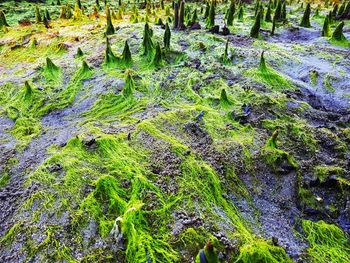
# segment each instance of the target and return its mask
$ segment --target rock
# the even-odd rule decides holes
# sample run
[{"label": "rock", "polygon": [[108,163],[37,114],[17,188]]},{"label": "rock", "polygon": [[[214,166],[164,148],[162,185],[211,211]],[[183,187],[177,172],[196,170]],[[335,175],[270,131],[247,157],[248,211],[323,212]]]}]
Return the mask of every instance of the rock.
[{"label": "rock", "polygon": [[189,28],[192,30],[196,30],[201,29],[201,25],[197,22],[193,23],[193,25]]},{"label": "rock", "polygon": [[219,34],[219,29],[220,29],[218,25],[216,25],[214,26],[208,31],[215,34]]},{"label": "rock", "polygon": [[224,36],[225,36],[230,34],[230,30],[225,26],[224,28],[223,26],[222,33]]},{"label": "rock", "polygon": [[278,238],[274,236],[272,238],[272,243],[274,246],[278,246]]}]

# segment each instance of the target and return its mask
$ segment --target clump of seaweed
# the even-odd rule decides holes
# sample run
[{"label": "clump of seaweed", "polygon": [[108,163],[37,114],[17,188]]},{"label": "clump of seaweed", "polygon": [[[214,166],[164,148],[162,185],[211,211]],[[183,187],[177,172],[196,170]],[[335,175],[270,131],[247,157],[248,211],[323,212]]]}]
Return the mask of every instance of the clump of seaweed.
[{"label": "clump of seaweed", "polygon": [[293,262],[287,255],[283,248],[273,245],[269,244],[263,240],[257,240],[246,244],[241,247],[238,257],[234,262],[237,263],[243,263],[260,262],[281,263],[279,262],[291,263]]},{"label": "clump of seaweed", "polygon": [[278,0],[276,8],[274,15],[274,17],[276,21],[277,22],[281,22],[282,20],[282,4],[280,0]]},{"label": "clump of seaweed", "polygon": [[287,88],[291,89],[293,87],[292,86],[289,81],[288,81],[281,76],[278,72],[266,64],[264,55],[264,51],[261,53],[259,67],[256,69],[252,69],[247,71],[248,75],[252,75],[255,80],[266,84],[272,88],[275,89],[283,89]]},{"label": "clump of seaweed", "polygon": [[128,43],[127,39],[125,42],[124,48],[122,53],[121,62],[122,64],[126,65],[130,65],[132,62],[132,58],[130,49]]},{"label": "clump of seaweed", "polygon": [[259,11],[256,16],[255,19],[255,21],[253,27],[252,27],[250,32],[250,36],[254,38],[258,38],[259,36],[260,27],[261,19],[261,12]]},{"label": "clump of seaweed", "polygon": [[208,16],[206,20],[206,24],[207,28],[212,28],[215,24],[215,5],[214,1],[211,1],[211,3]]},{"label": "clump of seaweed", "polygon": [[265,21],[268,22],[272,22],[271,9],[271,0],[270,0],[268,4],[268,6],[265,16]]},{"label": "clump of seaweed", "polygon": [[221,57],[221,62],[225,64],[229,64],[231,61],[228,54],[228,46],[229,42],[227,39],[226,43],[224,53]]},{"label": "clump of seaweed", "polygon": [[232,26],[233,25],[233,21],[235,12],[236,5],[235,7],[235,2],[236,1],[232,0],[231,1],[228,11],[227,15],[227,19],[226,23],[228,26]]},{"label": "clump of seaweed", "polygon": [[125,98],[133,94],[133,90],[135,89],[135,85],[134,80],[132,76],[133,76],[133,71],[131,70],[127,70],[125,74],[126,75],[125,80],[125,84],[123,88],[122,92]]},{"label": "clump of seaweed", "polygon": [[179,16],[178,23],[178,27],[180,30],[184,30],[186,28],[184,18],[185,20],[185,1],[183,1],[185,0],[181,1],[180,5]]},{"label": "clump of seaweed", "polygon": [[329,18],[330,17],[326,16],[324,22],[322,30],[322,36],[326,37],[330,37],[331,35],[331,31],[329,23]]},{"label": "clump of seaweed", "polygon": [[155,53],[152,63],[155,67],[157,67],[161,66],[163,62],[162,57],[162,53],[161,48],[159,43],[157,43],[156,46]]},{"label": "clump of seaweed", "polygon": [[328,224],[323,221],[314,222],[309,220],[302,220],[302,227],[305,234],[305,239],[309,242],[310,246],[308,249],[308,253],[311,258],[312,262],[324,263],[331,262],[350,262],[350,244],[344,232],[340,228],[333,224]]},{"label": "clump of seaweed", "polygon": [[111,14],[110,9],[108,5],[106,5],[106,17],[107,21],[106,30],[106,35],[111,35],[115,33],[115,30],[113,25],[112,22]]},{"label": "clump of seaweed", "polygon": [[175,0],[174,7],[174,21],[173,28],[176,29],[178,28],[179,24],[179,7],[177,2]]},{"label": "clump of seaweed", "polygon": [[277,138],[279,131],[277,130],[275,131],[274,131],[272,135],[267,141],[264,147],[261,152],[267,164],[269,164],[274,171],[278,171],[281,165],[285,162],[286,162],[292,167],[293,167],[295,170],[298,166],[294,158],[288,153],[278,148],[277,143]]},{"label": "clump of seaweed", "polygon": [[301,27],[305,27],[307,28],[311,27],[310,20],[311,7],[310,3],[308,3],[304,12],[300,25]]},{"label": "clump of seaweed", "polygon": [[2,28],[4,26],[9,26],[9,24],[7,22],[5,15],[3,11],[0,11],[0,28]]},{"label": "clump of seaweed", "polygon": [[35,15],[36,23],[41,23],[42,21],[42,17],[40,11],[39,6],[36,6],[35,9]]},{"label": "clump of seaweed", "polygon": [[84,56],[84,54],[80,47],[78,47],[76,55],[77,58],[80,58]]},{"label": "clump of seaweed", "polygon": [[332,34],[332,39],[335,40],[339,41],[346,40],[346,39],[343,33],[344,21],[341,21],[336,27]]},{"label": "clump of seaweed", "polygon": [[164,40],[164,47],[166,51],[169,51],[170,50],[170,46],[171,34],[170,28],[168,23],[166,23],[164,35],[163,42]]},{"label": "clump of seaweed", "polygon": [[106,45],[105,56],[105,60],[104,60],[106,65],[109,66],[111,66],[117,63],[118,61],[117,57],[114,54],[111,48],[109,40],[107,36],[106,37]]},{"label": "clump of seaweed", "polygon": [[50,81],[55,81],[59,79],[60,77],[60,71],[59,67],[54,64],[51,59],[47,57],[46,60],[46,64],[43,70],[43,73],[46,79]]},{"label": "clump of seaweed", "polygon": [[153,41],[152,41],[150,28],[148,23],[145,23],[144,31],[143,36],[142,47],[143,45],[143,56],[145,56],[149,61],[153,56],[154,52],[154,48]]}]

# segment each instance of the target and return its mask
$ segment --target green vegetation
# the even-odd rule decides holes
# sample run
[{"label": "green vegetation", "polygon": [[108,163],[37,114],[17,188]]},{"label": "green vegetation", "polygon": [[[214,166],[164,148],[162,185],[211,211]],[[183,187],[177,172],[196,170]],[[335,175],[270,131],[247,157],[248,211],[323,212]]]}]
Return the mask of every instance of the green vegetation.
[{"label": "green vegetation", "polygon": [[106,33],[107,35],[111,35],[115,33],[115,31],[114,27],[112,23],[111,13],[108,5],[106,5],[106,14],[107,20]]},{"label": "green vegetation", "polygon": [[301,21],[300,26],[305,27],[311,27],[310,20],[311,7],[310,3],[308,3],[304,12],[304,14]]},{"label": "green vegetation", "polygon": [[[317,15],[310,16],[311,6],[296,2],[276,1],[247,3],[240,1],[217,1],[195,2],[176,1],[142,2],[86,0],[88,1],[41,1],[37,6],[24,1],[0,3],[0,139],[1,143],[0,204],[9,209],[3,215],[3,235],[0,239],[0,261],[16,252],[23,261],[57,262],[198,262],[202,251],[209,262],[292,262],[287,245],[299,243],[302,235],[310,247],[296,256],[307,262],[348,262],[348,236],[337,226],[303,220],[301,229],[278,218],[288,210],[297,210],[306,218],[319,218],[328,222],[339,220],[350,189],[349,175],[346,167],[350,134],[343,103],[348,97],[342,86],[349,80],[346,56],[348,21],[342,17],[350,5],[344,2],[336,8],[317,7]],[[272,206],[277,212],[270,215],[261,209],[260,200]],[[274,220],[279,231],[272,231],[267,222]],[[301,26],[320,25],[306,30],[297,27],[302,19]],[[337,190],[329,194],[328,183],[332,184]],[[278,244],[277,237],[291,237]],[[272,241],[263,238],[273,235]]]},{"label": "green vegetation", "polygon": [[7,22],[5,15],[3,11],[0,11],[0,28],[2,28],[4,26],[9,26],[9,24]]},{"label": "green vegetation", "polygon": [[329,176],[334,175],[340,176],[344,174],[344,170],[340,167],[334,166],[316,166],[314,169],[314,173],[317,179],[318,178],[322,184],[323,183],[327,180],[327,179]]},{"label": "green vegetation", "polygon": [[258,38],[259,36],[260,25],[261,19],[261,12],[259,11],[256,16],[255,18],[255,22],[250,32],[250,36],[254,38]]},{"label": "green vegetation", "polygon": [[232,0],[230,4],[230,6],[228,10],[227,17],[227,24],[228,26],[232,26],[233,25],[233,21],[235,12],[235,1]]},{"label": "green vegetation", "polygon": [[208,15],[206,24],[208,28],[210,28],[214,26],[215,24],[215,6],[214,1],[211,1],[210,10],[209,8],[209,13]]},{"label": "green vegetation", "polygon": [[238,258],[235,262],[239,263],[258,262],[271,262],[275,263],[284,262],[294,262],[290,259],[289,259],[285,252],[281,247],[268,244],[266,241],[260,240],[256,241],[248,244],[242,247]]},{"label": "green vegetation", "polygon": [[344,37],[343,32],[344,23],[343,21],[338,24],[333,32],[332,37],[332,39],[338,41],[342,41],[346,40],[345,35]]},{"label": "green vegetation", "polygon": [[293,157],[288,153],[282,150],[277,147],[277,137],[279,133],[277,129],[268,140],[263,148],[261,153],[267,164],[271,166],[271,167],[274,171],[278,171],[280,167],[283,163],[284,161],[288,162],[290,166],[294,168],[298,168],[298,165]]},{"label": "green vegetation", "polygon": [[329,224],[323,221],[315,222],[308,220],[302,220],[302,226],[305,233],[305,239],[309,242],[310,246],[308,250],[310,257],[312,262],[318,262],[322,263],[331,262],[346,262],[350,260],[350,244],[344,232],[340,228],[335,225]]},{"label": "green vegetation", "polygon": [[124,49],[123,50],[122,54],[121,61],[124,65],[128,65],[131,64],[132,60],[130,49],[127,41],[125,41]]},{"label": "green vegetation", "polygon": [[148,60],[153,56],[154,52],[154,47],[153,42],[151,38],[151,32],[148,23],[146,23],[144,29],[142,45],[143,45],[143,54]]},{"label": "green vegetation", "polygon": [[8,173],[3,173],[0,177],[0,189],[6,186],[8,183],[10,179],[10,177]]},{"label": "green vegetation", "polygon": [[248,69],[247,74],[253,77],[256,81],[261,82],[267,85],[273,89],[289,89],[293,88],[289,81],[283,78],[278,72],[266,65],[265,59],[264,56],[264,52],[261,53],[259,68],[249,70]]},{"label": "green vegetation", "polygon": [[171,32],[169,26],[167,22],[166,25],[164,35],[164,48],[169,51],[170,49]]},{"label": "green vegetation", "polygon": [[329,19],[328,16],[326,16],[324,22],[322,32],[322,36],[326,37],[330,37],[331,35],[331,31],[329,23]]}]

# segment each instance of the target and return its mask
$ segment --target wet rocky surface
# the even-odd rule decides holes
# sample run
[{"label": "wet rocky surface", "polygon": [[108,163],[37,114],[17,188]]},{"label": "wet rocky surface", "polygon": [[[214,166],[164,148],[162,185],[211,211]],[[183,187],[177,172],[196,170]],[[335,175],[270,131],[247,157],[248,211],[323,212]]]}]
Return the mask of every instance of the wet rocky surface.
[{"label": "wet rocky surface", "polygon": [[[288,167],[282,167],[281,172],[276,174],[262,159],[258,147],[262,148],[272,132],[261,127],[264,120],[273,120],[284,113],[269,109],[267,105],[253,105],[244,118],[232,112],[242,125],[251,125],[258,132],[251,150],[254,169],[249,169],[242,158],[243,147],[238,143],[228,142],[224,152],[218,145],[218,139],[211,137],[200,114],[177,125],[169,122],[162,127],[170,134],[177,134],[188,148],[182,155],[193,155],[209,164],[217,172],[224,185],[226,171],[232,166],[250,194],[249,200],[232,191],[227,193],[227,197],[237,208],[256,234],[268,240],[276,240],[294,260],[301,261],[308,244],[294,232],[300,218],[326,221],[338,224],[345,232],[350,233],[350,200],[339,184],[334,174],[321,183],[314,179],[314,165],[334,165],[342,167],[344,171],[343,177],[349,179],[350,165],[349,142],[343,134],[343,129],[349,126],[350,114],[350,58],[348,49],[329,45],[326,41],[321,40],[318,28],[306,29],[299,27],[289,27],[268,40],[273,46],[267,46],[270,64],[292,82],[295,89],[281,91],[289,100],[285,111],[306,121],[320,147],[311,155],[299,148],[289,149],[296,158],[299,165],[298,171]],[[21,204],[38,190],[35,184],[28,188],[24,183],[26,178],[51,156],[50,147],[64,147],[68,140],[88,131],[94,125],[101,127],[105,134],[127,133],[152,154],[148,164],[154,184],[167,194],[175,196],[178,192],[177,178],[181,177],[182,158],[172,150],[169,143],[155,138],[146,132],[134,134],[137,124],[154,119],[163,113],[173,110],[166,104],[154,103],[131,115],[131,119],[106,124],[100,119],[90,123],[84,113],[91,109],[97,100],[107,93],[119,94],[126,82],[120,77],[97,70],[103,62],[104,45],[101,41],[90,43],[87,37],[77,43],[72,43],[67,52],[60,60],[60,65],[70,74],[77,68],[69,63],[74,57],[76,47],[82,44],[91,55],[86,61],[97,71],[92,78],[85,81],[73,104],[63,109],[51,112],[41,118],[42,130],[24,150],[16,150],[16,140],[9,132],[15,123],[4,114],[0,115],[0,170],[11,175],[8,184],[0,189],[0,222],[0,237],[4,235],[18,219]],[[154,82],[162,80],[160,86],[170,92],[178,93],[174,81],[180,79],[181,88],[188,79],[181,74],[182,68],[188,68],[198,74],[200,81],[195,82],[191,88],[199,96],[212,96],[205,86],[217,80],[223,80],[230,88],[235,85],[248,86],[255,92],[270,96],[269,88],[232,68],[220,64],[217,60],[218,54],[207,60],[208,52],[221,48],[227,39],[235,52],[233,67],[248,69],[256,66],[261,49],[252,38],[238,34],[222,35],[216,43],[210,34],[206,43],[203,35],[209,33],[203,28],[193,32],[178,32],[182,38],[177,41],[176,50],[187,54],[187,60],[173,67],[167,67],[166,78],[162,78],[162,72],[150,75]],[[92,250],[100,248],[116,252],[126,248],[120,239],[116,250],[112,238],[104,240],[99,237],[96,222],[91,220],[87,227],[82,230],[83,246],[91,245]],[[176,237],[187,228],[203,227],[211,229],[204,218],[194,212],[176,211],[170,215],[175,222],[171,233]],[[25,80],[37,74],[34,68],[18,76],[12,76],[13,69],[0,67],[0,71],[5,77],[0,79],[0,86],[8,82],[21,86]],[[297,190],[302,186],[310,189],[323,203],[324,209],[316,209],[300,203]],[[26,257],[19,252],[24,238],[19,236],[15,244],[1,255],[2,262],[24,262]],[[65,231],[69,231],[70,221],[68,212],[59,218],[48,215],[43,216],[41,224],[60,224]],[[215,229],[214,234],[225,246],[227,250],[236,250],[236,244],[224,233]],[[137,53],[141,25],[137,25],[134,33],[130,36],[132,53]],[[56,238],[70,245],[69,236],[57,231]],[[38,243],[45,239],[44,228],[33,237]],[[84,144],[92,150],[96,150],[95,137]],[[74,252],[74,257],[79,258],[87,251],[84,247]],[[121,35],[127,34],[133,27],[128,25],[119,30]],[[336,209],[331,214],[328,208],[331,203]],[[329,79],[332,89],[326,88],[325,81]],[[303,111],[299,111],[301,103],[308,104]],[[126,189],[130,185],[130,181],[122,181]],[[162,32],[158,27],[155,31],[159,38]],[[118,36],[112,36],[111,41],[118,42]],[[227,130],[234,130],[231,124],[227,123]],[[154,88],[152,83],[146,83],[147,88]],[[218,99],[213,99],[215,107],[219,104]],[[60,166],[51,168],[56,172],[60,170]],[[141,87],[139,93],[140,98],[144,97]],[[225,215],[218,207],[217,214]],[[338,57],[324,56],[324,52]],[[140,79],[149,77],[146,72]],[[41,260],[33,257],[33,263]],[[89,186],[86,194],[92,192]],[[152,203],[145,207],[152,209]],[[220,256],[225,259],[226,254]]]}]

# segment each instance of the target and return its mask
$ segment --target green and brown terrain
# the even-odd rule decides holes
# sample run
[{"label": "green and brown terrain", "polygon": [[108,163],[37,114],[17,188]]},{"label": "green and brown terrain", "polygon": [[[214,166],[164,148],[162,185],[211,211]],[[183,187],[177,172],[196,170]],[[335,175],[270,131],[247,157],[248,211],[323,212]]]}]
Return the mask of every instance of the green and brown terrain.
[{"label": "green and brown terrain", "polygon": [[207,258],[207,262],[295,262],[350,263],[350,1],[245,0],[187,1],[86,0],[2,1],[0,9],[0,262],[200,262],[199,252],[209,240],[217,253]]}]

